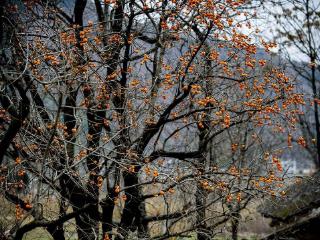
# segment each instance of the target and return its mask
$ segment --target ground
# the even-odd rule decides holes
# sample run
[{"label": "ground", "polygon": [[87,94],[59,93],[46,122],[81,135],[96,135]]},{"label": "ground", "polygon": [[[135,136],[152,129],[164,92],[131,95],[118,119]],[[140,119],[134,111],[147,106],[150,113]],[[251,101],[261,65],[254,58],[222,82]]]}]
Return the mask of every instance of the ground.
[{"label": "ground", "polygon": [[[248,208],[242,212],[241,223],[239,229],[239,239],[249,239],[251,240],[258,239],[272,232],[269,226],[269,220],[263,217],[257,212],[256,207],[261,203],[257,201],[248,206]],[[1,199],[0,212],[1,210],[0,223],[4,229],[9,229],[14,225],[15,221],[15,206],[9,203],[5,199]],[[25,235],[24,240],[48,240],[53,239],[45,231],[40,228],[37,228]],[[49,198],[44,204],[44,213],[46,217],[55,216],[58,208],[57,201]],[[66,239],[76,240],[75,228],[74,221],[72,220],[66,223],[67,227],[66,235]],[[213,239],[220,240],[225,240],[230,239],[230,227],[228,224],[220,229],[221,233]],[[147,207],[147,211],[154,213],[159,212],[164,208],[158,203],[156,204],[150,204],[150,208]],[[179,240],[188,239],[192,240],[196,239],[195,237],[187,238],[175,237],[177,238],[171,238],[171,240]],[[152,230],[154,235],[160,229],[154,223]],[[176,226],[177,231],[179,227],[183,227],[185,223],[182,223]],[[32,218],[25,216],[27,221]],[[119,215],[120,211],[116,211],[115,214]]]}]

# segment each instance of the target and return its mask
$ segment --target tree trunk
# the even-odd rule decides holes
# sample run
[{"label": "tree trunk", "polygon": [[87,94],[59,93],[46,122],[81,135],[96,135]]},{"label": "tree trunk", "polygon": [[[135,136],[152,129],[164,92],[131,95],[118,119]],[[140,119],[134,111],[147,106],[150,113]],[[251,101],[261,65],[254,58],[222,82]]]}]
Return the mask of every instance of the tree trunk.
[{"label": "tree trunk", "polygon": [[92,204],[92,206],[88,208],[86,212],[80,214],[75,218],[77,231],[79,240],[90,240],[97,239],[99,235],[99,219],[98,202],[98,197],[89,193],[84,189],[78,186],[67,174],[63,174],[60,178],[60,183],[62,191],[61,193],[63,197],[69,201],[72,205],[74,211],[80,210],[84,206],[88,204]]},{"label": "tree trunk", "polygon": [[[127,239],[128,233],[129,231],[133,232],[138,230],[140,236],[144,235],[145,237],[147,234],[147,229],[145,229],[145,225],[142,223],[144,222],[142,218],[143,216],[141,209],[143,205],[140,195],[139,187],[129,187],[138,184],[138,177],[136,173],[131,173],[125,172],[123,178],[124,176],[124,187],[128,188],[125,192],[127,199],[125,203],[121,219],[119,231],[124,238]],[[115,240],[119,240],[121,239],[118,235]]]},{"label": "tree trunk", "polygon": [[77,194],[72,197],[72,202],[74,206],[73,208],[75,212],[76,211],[80,209],[85,205],[89,203],[95,203],[84,213],[80,214],[75,218],[76,222],[78,237],[79,240],[94,240],[98,239],[99,233],[99,214],[97,200],[95,199],[91,199],[87,196],[82,194],[81,195]]},{"label": "tree trunk", "polygon": [[111,235],[107,233],[110,232],[111,232],[113,227],[113,220],[114,202],[114,194],[110,193],[106,198],[103,203],[102,206],[102,233],[103,239],[107,238],[106,235],[108,235],[109,239],[111,239]]},{"label": "tree trunk", "polygon": [[238,238],[238,234],[239,222],[239,218],[240,216],[239,211],[237,211],[233,214],[233,218],[231,224],[232,224],[231,228],[232,234],[232,240],[237,240]]},{"label": "tree trunk", "polygon": [[51,227],[53,226],[47,227],[47,231],[50,233],[54,240],[65,240],[63,225],[62,223],[57,226]]},{"label": "tree trunk", "polygon": [[197,213],[197,224],[196,222],[197,228],[197,239],[200,240],[209,240],[211,239],[210,234],[210,230],[209,232],[206,226],[206,223],[204,222],[206,213],[205,215],[206,208],[204,208],[204,207],[206,200],[207,193],[202,189],[200,185],[197,186],[196,197],[196,206],[198,210]]},{"label": "tree trunk", "polygon": [[[315,127],[316,135],[316,140],[317,154],[316,165],[318,169],[320,166],[320,126],[319,117],[318,104],[316,100],[314,103],[314,114],[316,129]],[[313,96],[314,98],[318,98],[317,91],[316,81],[315,70],[316,72],[315,65],[313,64],[312,65],[311,69],[312,73],[312,84]],[[314,63],[315,63],[315,60],[312,56],[311,58],[311,63]]]}]

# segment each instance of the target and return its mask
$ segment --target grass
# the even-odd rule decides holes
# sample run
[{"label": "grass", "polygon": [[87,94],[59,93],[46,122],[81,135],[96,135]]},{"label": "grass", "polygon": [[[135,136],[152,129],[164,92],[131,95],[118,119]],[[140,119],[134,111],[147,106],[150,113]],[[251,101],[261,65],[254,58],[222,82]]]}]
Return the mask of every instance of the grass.
[{"label": "grass", "polygon": [[[268,226],[268,222],[257,213],[255,209],[258,204],[257,202],[249,206],[249,211],[243,212],[242,220],[239,227],[239,239],[255,240],[267,233],[271,230]],[[1,203],[0,208],[1,213],[0,218],[0,223],[6,231],[12,228],[15,223],[15,206],[4,199],[0,199]],[[23,240],[51,240],[52,238],[45,229],[37,228],[25,234]],[[54,219],[57,217],[58,209],[57,201],[53,199],[43,202],[44,216],[49,219]],[[147,212],[151,215],[164,213],[165,205],[162,198],[158,197],[152,200],[146,207]],[[76,240],[77,238],[74,220],[71,220],[64,224],[66,230],[65,235],[66,239],[72,240]],[[151,236],[156,236],[162,233],[164,229],[164,222],[153,222],[150,228]],[[184,229],[189,228],[193,221],[184,220],[175,224],[171,229],[172,232],[181,231]],[[228,224],[224,226],[223,233],[215,237],[214,240],[226,240],[231,239]],[[180,237],[170,238],[170,240],[196,240],[196,234],[191,232],[191,237]],[[179,211],[179,204],[173,204],[170,208],[169,212]],[[120,212],[117,208],[114,215],[118,218],[120,218]],[[171,200],[175,203],[180,203],[173,195]],[[25,220],[25,224],[32,219],[31,217]]]}]

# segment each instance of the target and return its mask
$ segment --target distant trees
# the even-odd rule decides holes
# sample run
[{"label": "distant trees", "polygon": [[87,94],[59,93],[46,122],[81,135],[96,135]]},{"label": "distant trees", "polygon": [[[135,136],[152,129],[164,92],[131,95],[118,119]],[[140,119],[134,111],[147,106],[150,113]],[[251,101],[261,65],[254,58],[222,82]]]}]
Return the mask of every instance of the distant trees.
[{"label": "distant trees", "polygon": [[[270,16],[274,16],[271,21],[275,27],[277,40],[281,45],[283,52],[283,56],[285,56],[290,66],[294,70],[293,74],[297,75],[302,81],[306,83],[303,91],[308,105],[304,108],[307,112],[299,117],[300,128],[307,142],[306,148],[312,157],[317,168],[320,166],[320,140],[319,99],[319,79],[320,69],[319,64],[320,58],[319,54],[320,44],[320,6],[318,1],[310,0],[287,0],[285,1],[271,1],[267,3],[272,5],[268,9],[273,9]],[[309,92],[309,86],[312,91]]]},{"label": "distant trees", "polygon": [[[287,129],[294,129],[298,113],[297,106],[304,103],[303,96],[295,93],[293,82],[279,69],[274,67],[266,68],[266,59],[256,57],[257,45],[251,37],[243,33],[242,28],[253,29],[249,20],[255,16],[250,1],[237,0],[215,1],[135,1],[111,0],[90,2],[85,0],[65,1],[7,1],[0,6],[1,20],[1,49],[0,133],[1,195],[16,206],[16,222],[6,234],[8,238],[21,239],[28,232],[40,227],[44,229],[55,239],[65,239],[66,223],[74,219],[78,239],[127,239],[129,234],[136,232],[139,239],[162,239],[196,232],[199,239],[210,239],[218,226],[233,218],[246,205],[241,200],[264,194],[281,197],[282,170],[279,150],[265,149],[265,139],[258,135],[264,127],[271,127],[275,132],[287,135]],[[168,211],[153,215],[146,211],[145,201],[172,196],[187,189],[191,200],[178,211]],[[149,230],[151,223],[166,221],[165,231],[151,237]],[[53,197],[59,207],[54,214],[47,215],[43,212],[48,200]],[[213,150],[224,143],[230,155],[224,149],[218,159],[214,157]],[[261,40],[261,47],[267,52],[276,45]],[[183,220],[188,223],[184,229],[173,230],[175,225]],[[33,186],[33,192],[15,191],[25,188],[25,183]],[[121,210],[120,220],[115,218],[116,207]],[[221,209],[209,211],[218,202]],[[250,133],[254,141],[249,141],[245,133]],[[254,152],[253,145],[262,150]],[[28,175],[28,182],[21,179]],[[220,159],[225,155],[226,163]]]}]

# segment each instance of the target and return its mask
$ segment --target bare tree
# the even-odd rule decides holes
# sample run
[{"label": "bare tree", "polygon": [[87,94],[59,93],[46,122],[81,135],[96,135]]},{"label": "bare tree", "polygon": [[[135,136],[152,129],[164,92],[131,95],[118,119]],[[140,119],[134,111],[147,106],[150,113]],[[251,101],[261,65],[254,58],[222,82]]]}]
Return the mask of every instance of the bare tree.
[{"label": "bare tree", "polygon": [[300,128],[307,142],[306,148],[313,159],[317,168],[319,168],[320,160],[320,134],[319,111],[319,63],[319,41],[320,37],[319,33],[320,21],[319,23],[320,5],[318,1],[308,0],[288,0],[284,1],[270,1],[264,5],[272,7],[267,8],[275,10],[269,15],[272,16],[271,22],[276,23],[275,27],[276,33],[275,37],[280,44],[283,54],[286,58],[287,63],[292,70],[293,74],[297,76],[303,84],[302,89],[308,104],[304,108],[306,114],[300,116]]}]

